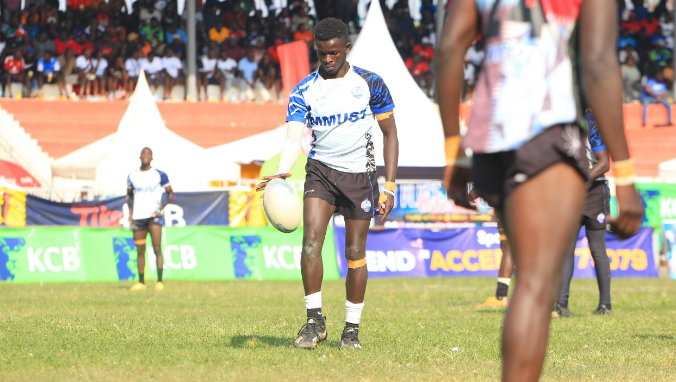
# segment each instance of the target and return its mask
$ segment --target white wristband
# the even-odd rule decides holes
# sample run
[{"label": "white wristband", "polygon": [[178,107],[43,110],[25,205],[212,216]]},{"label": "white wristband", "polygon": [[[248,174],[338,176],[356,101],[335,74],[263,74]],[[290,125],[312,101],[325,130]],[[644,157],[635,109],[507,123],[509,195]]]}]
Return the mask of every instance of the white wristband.
[{"label": "white wristband", "polygon": [[388,189],[385,189],[382,191],[393,196],[396,196],[394,192]]}]

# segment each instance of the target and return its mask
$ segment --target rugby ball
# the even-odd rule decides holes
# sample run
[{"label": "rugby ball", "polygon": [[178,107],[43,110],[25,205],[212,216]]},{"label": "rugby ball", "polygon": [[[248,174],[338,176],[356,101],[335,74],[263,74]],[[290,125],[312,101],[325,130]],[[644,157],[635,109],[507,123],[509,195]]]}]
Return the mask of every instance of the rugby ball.
[{"label": "rugby ball", "polygon": [[276,178],[268,182],[263,195],[263,205],[266,216],[269,222],[279,231],[285,233],[290,233],[297,229],[301,221],[302,207],[300,199],[296,191],[284,179]]}]

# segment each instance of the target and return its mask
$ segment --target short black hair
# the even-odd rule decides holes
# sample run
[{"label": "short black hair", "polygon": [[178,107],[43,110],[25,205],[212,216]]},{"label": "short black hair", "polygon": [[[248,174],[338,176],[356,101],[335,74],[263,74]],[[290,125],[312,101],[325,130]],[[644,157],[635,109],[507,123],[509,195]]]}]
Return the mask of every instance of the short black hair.
[{"label": "short black hair", "polygon": [[322,41],[327,41],[336,38],[340,38],[345,37],[347,40],[348,32],[348,27],[342,20],[330,17],[320,21],[314,28],[314,35],[317,40]]},{"label": "short black hair", "polygon": [[151,149],[148,147],[144,147],[141,152],[141,154],[146,150],[150,151],[151,156],[153,153],[152,149]]}]

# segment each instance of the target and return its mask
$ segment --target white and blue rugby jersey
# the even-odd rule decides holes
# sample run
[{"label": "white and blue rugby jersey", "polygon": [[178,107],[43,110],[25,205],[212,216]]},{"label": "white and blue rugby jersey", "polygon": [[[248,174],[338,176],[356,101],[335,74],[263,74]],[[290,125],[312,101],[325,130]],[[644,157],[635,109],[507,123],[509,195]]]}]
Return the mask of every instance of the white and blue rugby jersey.
[{"label": "white and blue rugby jersey", "polygon": [[138,169],[129,174],[127,182],[129,187],[134,189],[134,198],[132,219],[137,220],[151,218],[154,211],[160,207],[165,187],[171,186],[167,174],[154,168],[144,171]]},{"label": "white and blue rugby jersey", "polygon": [[308,156],[336,170],[353,173],[371,172],[376,170],[372,137],[372,126],[376,115],[392,111],[394,106],[389,90],[381,77],[372,72],[353,66],[343,78],[325,80],[315,71],[297,84],[290,96],[286,121],[294,121],[304,123],[312,130],[313,142]]}]

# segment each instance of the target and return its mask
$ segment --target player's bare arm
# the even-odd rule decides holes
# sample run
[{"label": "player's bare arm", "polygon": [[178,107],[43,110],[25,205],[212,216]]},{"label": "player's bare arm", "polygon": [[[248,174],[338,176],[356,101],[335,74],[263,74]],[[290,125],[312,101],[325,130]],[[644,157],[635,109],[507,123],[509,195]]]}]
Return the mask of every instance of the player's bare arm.
[{"label": "player's bare arm", "polygon": [[154,218],[155,217],[160,217],[162,213],[162,212],[167,205],[172,202],[175,196],[175,194],[171,186],[167,186],[166,188],[165,186],[165,192],[167,193],[167,197],[164,200],[158,209],[158,210],[153,213]]},{"label": "player's bare arm", "polygon": [[377,210],[382,216],[380,221],[384,221],[391,211],[394,205],[394,190],[388,189],[388,184],[394,185],[396,178],[398,163],[398,158],[399,148],[396,125],[393,112],[389,112],[375,116],[383,135],[384,156],[386,177],[386,185],[378,204]]},{"label": "player's bare arm", "polygon": [[[622,107],[623,86],[614,44],[608,42],[617,40],[617,29],[616,2],[611,0],[582,1],[579,18],[580,52],[582,67],[582,85],[588,101],[597,119],[602,135],[616,168],[616,190],[619,214],[617,218],[608,220],[615,232],[624,237],[632,235],[638,231],[644,211],[634,183],[635,171],[629,152],[624,130]],[[608,17],[597,17],[602,14]]]},{"label": "player's bare arm", "polygon": [[277,178],[285,179],[291,176],[290,172],[294,165],[300,152],[300,145],[303,131],[306,126],[302,123],[294,121],[289,121],[287,124],[287,134],[280,154],[280,158],[277,173],[271,176],[263,176],[261,182],[256,187],[256,191],[259,192],[264,190],[270,180]]},{"label": "player's bare arm", "polygon": [[128,187],[127,190],[126,201],[128,206],[129,212],[128,222],[131,223],[132,221],[133,212],[134,194],[134,190],[132,187]]},{"label": "player's bare arm", "polygon": [[436,82],[439,99],[439,107],[444,129],[446,158],[447,163],[444,173],[443,185],[449,197],[457,204],[467,208],[471,208],[466,191],[466,185],[470,178],[470,167],[471,163],[461,148],[461,141],[459,121],[459,108],[462,85],[464,81],[464,59],[467,47],[476,38],[478,31],[477,9],[474,0],[454,0],[448,12],[449,16],[444,26],[437,51],[437,57],[435,61],[437,76]]},{"label": "player's bare arm", "polygon": [[597,161],[590,170],[589,175],[589,179],[593,181],[604,174],[609,171],[610,165],[610,159],[609,154],[607,150],[595,151],[594,155]]}]

